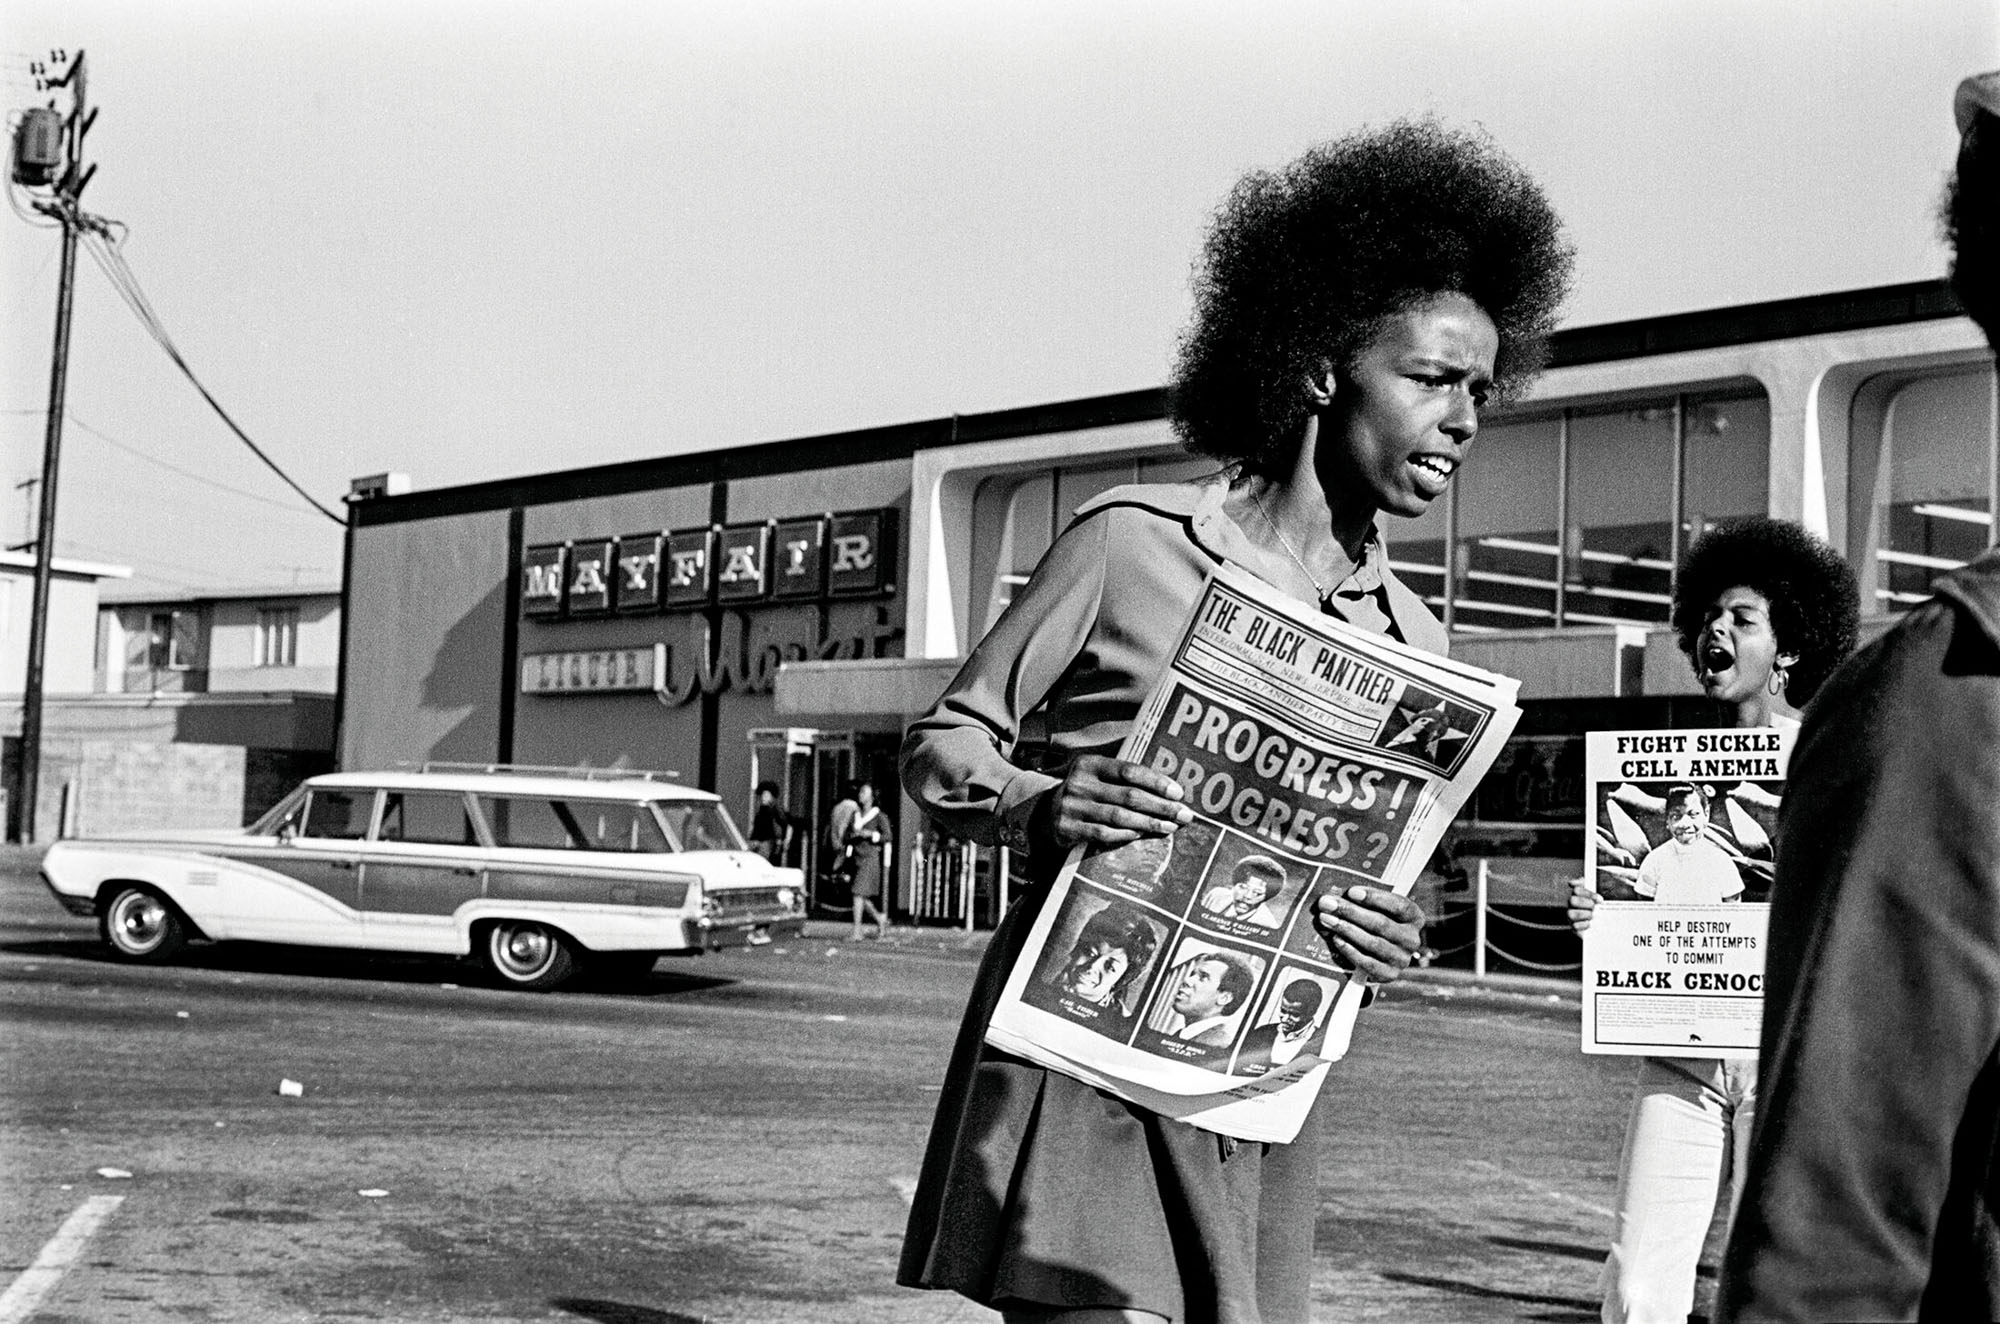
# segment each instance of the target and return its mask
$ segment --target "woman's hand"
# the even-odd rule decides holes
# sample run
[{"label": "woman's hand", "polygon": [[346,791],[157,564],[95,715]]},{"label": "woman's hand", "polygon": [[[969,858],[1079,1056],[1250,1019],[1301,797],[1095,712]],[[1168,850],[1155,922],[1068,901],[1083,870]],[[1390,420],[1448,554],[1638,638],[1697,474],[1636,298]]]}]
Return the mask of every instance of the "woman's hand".
[{"label": "woman's hand", "polygon": [[1590,927],[1594,910],[1602,898],[1586,877],[1572,880],[1567,915],[1575,930],[1581,934]]},{"label": "woman's hand", "polygon": [[1181,802],[1186,794],[1178,782],[1144,766],[1100,755],[1080,755],[1072,762],[1060,787],[1044,797],[1036,812],[1032,831],[1039,842],[1051,843],[1062,851],[1080,843],[1114,847],[1143,837],[1168,835],[1193,818],[1192,810]]},{"label": "woman's hand", "polygon": [[1324,893],[1316,899],[1313,920],[1335,958],[1359,972],[1372,984],[1392,983],[1411,963],[1422,942],[1423,912],[1412,900],[1387,889],[1356,886],[1339,893]]}]

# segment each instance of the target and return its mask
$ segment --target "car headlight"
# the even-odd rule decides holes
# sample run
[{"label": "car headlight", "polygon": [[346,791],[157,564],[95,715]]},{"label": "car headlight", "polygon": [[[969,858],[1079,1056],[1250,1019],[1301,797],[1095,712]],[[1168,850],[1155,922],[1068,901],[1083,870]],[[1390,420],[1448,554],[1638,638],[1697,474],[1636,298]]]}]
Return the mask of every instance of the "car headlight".
[{"label": "car headlight", "polygon": [[790,910],[796,902],[796,895],[793,889],[786,887],[777,890],[776,898],[779,905]]}]

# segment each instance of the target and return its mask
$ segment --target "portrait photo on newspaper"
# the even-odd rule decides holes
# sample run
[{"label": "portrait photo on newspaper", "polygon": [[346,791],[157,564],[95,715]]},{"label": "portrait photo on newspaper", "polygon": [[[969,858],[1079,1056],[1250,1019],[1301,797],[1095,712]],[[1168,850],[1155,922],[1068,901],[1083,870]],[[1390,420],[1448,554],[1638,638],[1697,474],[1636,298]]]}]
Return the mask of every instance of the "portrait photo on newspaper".
[{"label": "portrait photo on newspaper", "polygon": [[1194,888],[1195,907],[1189,919],[1220,934],[1268,943],[1285,924],[1319,871],[1270,850],[1266,845],[1235,832],[1226,832]]},{"label": "portrait photo on newspaper", "polygon": [[1142,991],[1171,929],[1168,921],[1126,901],[1082,887],[1071,894],[1043,952],[1043,959],[1023,996],[1025,1002],[1123,1043],[1129,1039]]},{"label": "portrait photo on newspaper", "polygon": [[1114,848],[1084,854],[1076,870],[1081,879],[1177,915],[1183,913],[1204,875],[1222,829],[1210,822],[1198,818],[1168,836],[1143,838]]},{"label": "portrait photo on newspaper", "polygon": [[1375,744],[1380,748],[1404,754],[1446,773],[1455,772],[1467,745],[1481,730],[1482,715],[1473,708],[1414,684],[1405,682]]},{"label": "portrait photo on newspaper", "polygon": [[1163,978],[1155,983],[1135,1045],[1163,1057],[1225,1072],[1258,987],[1270,962],[1269,955],[1196,936],[1183,936],[1174,949]]},{"label": "portrait photo on newspaper", "polygon": [[1250,1027],[1237,1050],[1232,1070],[1237,1075],[1259,1075],[1303,1057],[1317,1056],[1322,1046],[1327,1018],[1342,981],[1304,967],[1282,964],[1261,1006],[1252,1012]]}]

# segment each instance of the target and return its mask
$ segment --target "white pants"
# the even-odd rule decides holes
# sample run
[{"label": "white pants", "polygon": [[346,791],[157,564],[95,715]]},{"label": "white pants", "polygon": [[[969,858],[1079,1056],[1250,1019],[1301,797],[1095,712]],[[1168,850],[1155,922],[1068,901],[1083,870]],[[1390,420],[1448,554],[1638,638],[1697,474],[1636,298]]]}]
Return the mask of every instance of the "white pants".
[{"label": "white pants", "polygon": [[1620,1167],[1613,1240],[1601,1279],[1604,1324],[1684,1324],[1692,1310],[1699,1258],[1712,1220],[1722,1173],[1729,1172],[1731,1217],[1740,1197],[1755,1106],[1756,1062],[1752,1059],[1647,1058],[1643,1063],[1633,1101]]}]

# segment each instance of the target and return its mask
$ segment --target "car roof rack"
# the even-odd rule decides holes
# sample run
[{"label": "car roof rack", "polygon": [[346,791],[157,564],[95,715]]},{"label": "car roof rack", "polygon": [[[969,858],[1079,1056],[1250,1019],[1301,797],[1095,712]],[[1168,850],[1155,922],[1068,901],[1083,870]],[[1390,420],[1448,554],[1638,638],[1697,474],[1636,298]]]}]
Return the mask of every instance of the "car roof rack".
[{"label": "car roof rack", "polygon": [[426,760],[415,768],[420,773],[449,772],[506,775],[567,777],[593,781],[621,780],[680,781],[681,773],[669,770],[626,768],[600,768],[587,765],[535,765],[500,762],[470,762]]}]

